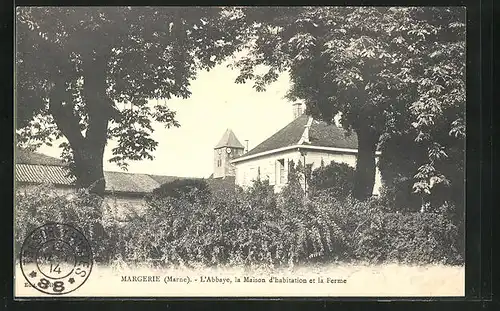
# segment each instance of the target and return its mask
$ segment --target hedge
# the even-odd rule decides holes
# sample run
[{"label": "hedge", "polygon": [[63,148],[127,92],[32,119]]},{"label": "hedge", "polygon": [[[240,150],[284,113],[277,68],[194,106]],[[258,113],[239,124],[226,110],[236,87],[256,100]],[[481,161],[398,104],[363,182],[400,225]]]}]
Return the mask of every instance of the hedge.
[{"label": "hedge", "polygon": [[132,219],[125,226],[117,226],[112,220],[101,216],[88,194],[80,193],[71,198],[46,194],[48,189],[42,188],[31,194],[16,196],[16,246],[18,250],[27,233],[48,220],[72,224],[80,228],[91,242],[98,261],[106,263],[119,259],[131,264],[147,264],[163,266],[261,266],[268,267],[291,266],[321,261],[330,262],[366,261],[376,263],[392,262],[425,264],[430,263],[463,264],[463,250],[460,246],[460,230],[445,214],[433,213],[387,213],[372,202],[359,202],[349,198],[337,199],[327,194],[306,198],[290,186],[279,195],[275,194],[267,183],[261,181],[248,190],[212,195],[208,203],[203,199],[163,197],[150,201],[145,213]]}]

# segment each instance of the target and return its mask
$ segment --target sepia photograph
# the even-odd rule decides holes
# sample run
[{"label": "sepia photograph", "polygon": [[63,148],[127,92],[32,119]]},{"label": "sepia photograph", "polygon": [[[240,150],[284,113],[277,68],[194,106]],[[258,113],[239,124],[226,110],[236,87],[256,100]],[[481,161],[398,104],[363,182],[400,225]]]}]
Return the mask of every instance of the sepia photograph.
[{"label": "sepia photograph", "polygon": [[14,114],[14,298],[109,297],[465,297],[465,209],[466,7],[315,6],[147,7],[45,7],[25,6],[15,8]]}]

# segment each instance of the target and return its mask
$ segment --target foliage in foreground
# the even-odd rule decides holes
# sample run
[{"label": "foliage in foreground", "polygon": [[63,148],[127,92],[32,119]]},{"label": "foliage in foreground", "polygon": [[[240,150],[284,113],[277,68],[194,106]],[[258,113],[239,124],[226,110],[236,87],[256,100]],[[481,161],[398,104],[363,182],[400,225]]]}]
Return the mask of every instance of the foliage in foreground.
[{"label": "foliage in foreground", "polygon": [[19,256],[23,242],[28,235],[34,230],[39,227],[49,223],[61,223],[71,225],[79,230],[87,239],[91,246],[95,260],[105,262],[111,260],[112,252],[117,234],[116,227],[117,223],[113,220],[102,216],[102,214],[108,214],[107,208],[103,211],[100,209],[104,206],[101,199],[95,195],[89,194],[84,191],[73,193],[69,195],[62,195],[56,192],[53,188],[46,186],[42,186],[29,191],[17,190],[15,198],[15,250],[16,256]]},{"label": "foliage in foreground", "polygon": [[173,181],[163,184],[158,188],[153,190],[152,194],[147,198],[148,201],[155,200],[160,200],[163,198],[171,197],[174,198],[183,198],[188,200],[191,202],[195,201],[198,197],[202,202],[208,202],[211,192],[209,188],[208,183],[203,179],[196,179],[187,178],[183,179],[177,179]]},{"label": "foliage in foreground", "polygon": [[23,240],[31,230],[45,223],[54,221],[71,224],[79,228],[91,242],[96,261],[107,264],[118,259],[130,264],[148,264],[162,266],[214,266],[279,267],[318,262],[348,261],[419,263],[463,264],[463,256],[459,228],[443,213],[388,213],[381,210],[375,202],[359,202],[349,198],[338,200],[326,194],[306,199],[298,195],[293,183],[280,195],[274,194],[266,182],[259,182],[246,191],[238,191],[230,196],[220,193],[212,198],[208,204],[203,204],[200,200],[190,201],[183,198],[164,198],[151,201],[147,209],[124,225],[118,226],[114,221],[95,212],[98,205],[89,195],[82,192],[71,197],[56,195],[47,188],[42,188],[30,193],[16,195],[16,253],[18,253]]},{"label": "foliage in foreground", "polygon": [[320,167],[312,171],[309,182],[309,191],[313,193],[318,192],[329,192],[333,197],[340,198],[345,198],[351,194],[354,186],[355,169],[344,163],[338,163],[332,160],[327,166],[322,162]]}]

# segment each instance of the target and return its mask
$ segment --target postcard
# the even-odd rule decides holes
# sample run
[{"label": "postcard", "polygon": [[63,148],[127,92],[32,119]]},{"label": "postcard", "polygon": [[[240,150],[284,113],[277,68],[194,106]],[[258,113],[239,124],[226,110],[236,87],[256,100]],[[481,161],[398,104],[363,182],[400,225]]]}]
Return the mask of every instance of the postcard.
[{"label": "postcard", "polygon": [[15,110],[14,295],[16,299],[79,297],[263,297],[459,297],[465,295],[465,37],[465,8],[457,7],[24,7],[16,8]]}]

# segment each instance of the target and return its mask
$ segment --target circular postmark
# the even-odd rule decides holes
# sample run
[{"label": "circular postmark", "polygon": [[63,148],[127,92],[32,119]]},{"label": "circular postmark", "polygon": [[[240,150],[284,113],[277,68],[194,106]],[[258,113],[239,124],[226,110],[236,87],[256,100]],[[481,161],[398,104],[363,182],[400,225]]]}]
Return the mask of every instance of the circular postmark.
[{"label": "circular postmark", "polygon": [[49,223],[37,228],[29,234],[24,241],[21,249],[20,260],[21,270],[25,278],[32,287],[44,293],[52,295],[60,295],[69,293],[77,289],[85,283],[91,272],[93,264],[92,252],[90,244],[86,238],[81,232],[71,225],[59,223]]}]

